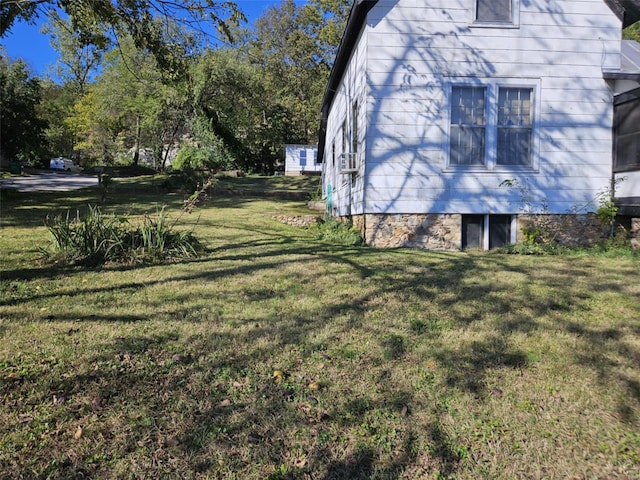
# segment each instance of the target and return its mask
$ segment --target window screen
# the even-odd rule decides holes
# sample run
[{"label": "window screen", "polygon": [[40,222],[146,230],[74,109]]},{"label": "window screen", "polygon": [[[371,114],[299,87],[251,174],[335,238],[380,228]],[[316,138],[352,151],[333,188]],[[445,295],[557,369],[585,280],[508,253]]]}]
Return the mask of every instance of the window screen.
[{"label": "window screen", "polygon": [[512,0],[477,0],[476,9],[476,21],[480,22],[501,23],[505,23],[512,22]]},{"label": "window screen", "polygon": [[485,101],[486,91],[484,87],[453,87],[452,92],[451,118],[450,161],[451,165],[483,165],[485,160]]},{"label": "window screen", "polygon": [[497,165],[511,165],[530,166],[532,162],[532,119],[531,110],[532,88],[500,88],[498,96],[498,126]]},{"label": "window screen", "polygon": [[358,103],[359,102],[355,101],[352,106],[352,125],[351,152],[354,153],[358,152],[359,135],[358,128]]},{"label": "window screen", "polygon": [[620,171],[640,169],[640,98],[635,99],[615,106],[614,115],[616,141],[615,164],[613,170]]}]

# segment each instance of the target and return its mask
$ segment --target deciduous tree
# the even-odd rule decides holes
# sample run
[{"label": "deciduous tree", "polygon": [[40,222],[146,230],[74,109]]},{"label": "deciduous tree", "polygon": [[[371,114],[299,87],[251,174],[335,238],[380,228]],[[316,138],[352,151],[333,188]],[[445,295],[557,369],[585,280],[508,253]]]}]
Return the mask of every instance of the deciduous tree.
[{"label": "deciduous tree", "polygon": [[4,36],[11,28],[15,21],[33,21],[53,10],[61,11],[69,18],[73,31],[77,33],[79,41],[85,45],[94,45],[104,49],[113,36],[130,35],[137,47],[150,52],[154,55],[160,68],[167,72],[175,74],[184,71],[184,50],[189,47],[173,36],[174,29],[167,27],[176,23],[196,30],[215,29],[224,35],[230,35],[229,25],[244,20],[244,16],[233,2],[208,0],[187,0],[178,2],[171,0],[5,0],[0,3],[0,37]]},{"label": "deciduous tree", "polygon": [[40,81],[31,75],[22,59],[11,63],[5,56],[0,54],[0,153],[3,159],[8,161],[22,159],[30,160],[40,157],[43,142],[43,133],[47,123],[39,117],[37,108],[41,98],[42,89]]}]

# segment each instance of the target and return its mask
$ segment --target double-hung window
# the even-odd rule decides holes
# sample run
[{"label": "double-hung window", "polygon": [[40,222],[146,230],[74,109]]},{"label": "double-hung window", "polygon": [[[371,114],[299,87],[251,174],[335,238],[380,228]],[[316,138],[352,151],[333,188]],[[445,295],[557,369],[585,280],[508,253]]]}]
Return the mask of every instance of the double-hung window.
[{"label": "double-hung window", "polygon": [[488,170],[518,168],[536,168],[535,155],[535,106],[534,97],[537,88],[533,85],[522,85],[496,79],[483,84],[463,85],[452,84],[450,91],[450,102],[448,148],[448,166],[452,168],[470,167]]}]

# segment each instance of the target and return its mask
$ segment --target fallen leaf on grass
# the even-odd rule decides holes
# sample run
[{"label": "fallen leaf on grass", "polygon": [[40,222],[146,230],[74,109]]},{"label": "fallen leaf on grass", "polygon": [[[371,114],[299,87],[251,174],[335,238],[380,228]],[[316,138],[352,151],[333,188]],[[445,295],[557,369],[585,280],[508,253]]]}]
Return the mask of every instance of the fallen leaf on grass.
[{"label": "fallen leaf on grass", "polygon": [[81,438],[83,434],[83,430],[81,426],[79,426],[75,432],[74,434],[74,438],[75,440],[79,440]]},{"label": "fallen leaf on grass", "polygon": [[91,403],[92,404],[92,408],[97,409],[101,408],[103,404],[104,399],[103,398],[99,393],[98,395],[94,396]]},{"label": "fallen leaf on grass", "polygon": [[167,437],[164,441],[164,446],[167,447],[174,447],[178,445],[179,443],[178,439],[177,438],[172,436],[173,437]]},{"label": "fallen leaf on grass", "polygon": [[231,401],[228,399],[224,399],[226,400],[222,400],[218,405],[218,407],[226,407],[231,406]]},{"label": "fallen leaf on grass", "polygon": [[303,458],[299,460],[295,462],[294,461],[294,466],[298,468],[303,468],[307,463],[307,459],[305,458]]},{"label": "fallen leaf on grass", "polygon": [[313,381],[308,384],[308,388],[311,390],[316,391],[320,389],[320,385],[317,382]]}]

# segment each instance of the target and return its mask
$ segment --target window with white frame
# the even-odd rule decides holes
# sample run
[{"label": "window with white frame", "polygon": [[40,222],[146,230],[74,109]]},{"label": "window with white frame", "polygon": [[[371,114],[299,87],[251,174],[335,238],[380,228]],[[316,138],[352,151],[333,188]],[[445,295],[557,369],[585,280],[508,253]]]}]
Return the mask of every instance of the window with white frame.
[{"label": "window with white frame", "polygon": [[535,86],[520,85],[505,81],[495,80],[482,85],[452,85],[450,92],[449,138],[448,150],[450,167],[476,167],[492,170],[498,168],[535,168],[534,141],[535,113],[534,102]]},{"label": "window with white frame", "polygon": [[519,0],[474,0],[474,19],[473,23],[480,26],[509,27],[514,27],[518,25],[519,9]]},{"label": "window with white frame", "polygon": [[[352,180],[354,180],[359,168],[359,130],[358,119],[359,109],[357,100],[351,104],[351,114],[349,118],[344,120],[342,124],[342,142],[341,165],[340,171],[344,174],[351,174]],[[349,125],[350,130],[347,129]]]},{"label": "window with white frame", "polygon": [[497,156],[496,161],[497,165],[507,165],[532,166],[532,107],[531,103],[533,88],[498,87]]},{"label": "window with white frame", "polygon": [[485,165],[485,105],[486,89],[482,87],[453,86],[451,98],[450,158],[450,165]]}]

